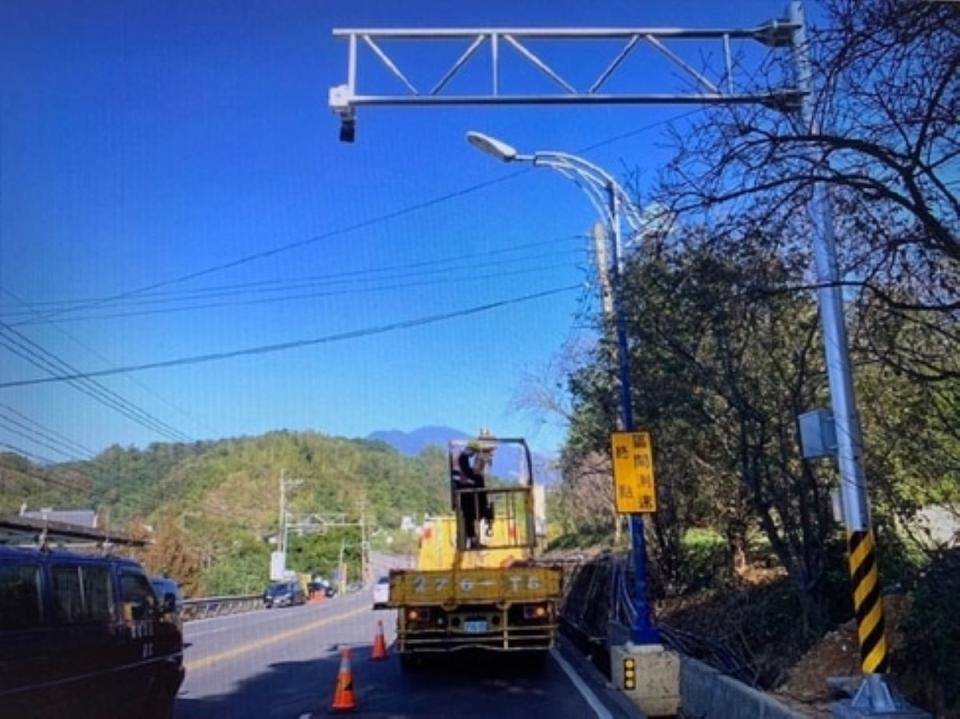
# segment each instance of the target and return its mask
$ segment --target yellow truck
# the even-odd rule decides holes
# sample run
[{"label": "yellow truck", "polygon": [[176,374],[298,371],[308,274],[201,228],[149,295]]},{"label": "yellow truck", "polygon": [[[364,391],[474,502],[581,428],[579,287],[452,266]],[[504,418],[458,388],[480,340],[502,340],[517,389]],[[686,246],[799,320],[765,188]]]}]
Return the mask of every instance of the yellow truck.
[{"label": "yellow truck", "polygon": [[[419,655],[477,649],[503,652],[518,651],[544,653],[555,645],[557,634],[557,609],[561,596],[562,568],[538,561],[532,466],[529,450],[524,440],[482,436],[476,440],[450,442],[449,451],[452,515],[434,518],[423,524],[416,568],[390,571],[389,606],[397,609],[397,649],[406,668],[414,664]],[[493,452],[503,453],[506,448],[514,448],[520,456],[521,471],[514,473],[514,484],[497,481],[491,470]]]}]

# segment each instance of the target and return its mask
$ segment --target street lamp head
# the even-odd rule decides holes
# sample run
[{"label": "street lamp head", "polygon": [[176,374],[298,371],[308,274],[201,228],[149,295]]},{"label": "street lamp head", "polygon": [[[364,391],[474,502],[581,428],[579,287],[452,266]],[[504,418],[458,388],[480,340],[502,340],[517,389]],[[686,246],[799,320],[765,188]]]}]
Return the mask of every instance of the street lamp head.
[{"label": "street lamp head", "polygon": [[475,147],[505,162],[509,162],[518,158],[518,151],[510,145],[497,139],[476,131],[467,131],[466,138],[469,143]]}]

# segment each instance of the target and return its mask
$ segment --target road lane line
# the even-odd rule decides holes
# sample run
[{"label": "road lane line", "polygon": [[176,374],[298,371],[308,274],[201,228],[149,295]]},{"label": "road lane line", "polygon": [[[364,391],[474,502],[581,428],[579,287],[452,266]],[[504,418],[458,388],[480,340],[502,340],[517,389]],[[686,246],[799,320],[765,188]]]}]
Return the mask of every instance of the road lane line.
[{"label": "road lane line", "polygon": [[552,657],[558,664],[587,703],[594,711],[597,719],[613,719],[611,712],[607,709],[568,662],[564,659],[556,649],[551,649],[550,653]]},{"label": "road lane line", "polygon": [[[259,612],[244,613],[218,618],[227,619],[235,618],[237,621],[216,628],[208,629],[201,627],[195,632],[188,631],[196,622],[185,623],[185,640],[191,640],[203,636],[226,631],[233,631],[241,626],[245,629],[264,626],[285,621],[290,621],[297,618],[296,614],[287,613],[277,609],[273,613]],[[246,622],[246,617],[254,620]],[[215,621],[211,619],[205,621]]]},{"label": "road lane line", "polygon": [[189,662],[185,664],[187,672],[197,671],[229,659],[272,645],[313,630],[320,627],[343,620],[371,610],[365,605],[348,612],[319,620],[312,623],[291,629],[275,635],[244,644],[223,652]]}]

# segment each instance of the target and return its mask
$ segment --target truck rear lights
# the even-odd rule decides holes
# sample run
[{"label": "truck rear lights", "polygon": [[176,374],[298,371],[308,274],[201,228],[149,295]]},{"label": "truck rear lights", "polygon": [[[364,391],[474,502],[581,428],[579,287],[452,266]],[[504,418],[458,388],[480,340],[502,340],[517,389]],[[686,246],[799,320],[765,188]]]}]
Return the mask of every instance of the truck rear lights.
[{"label": "truck rear lights", "polygon": [[525,605],[523,611],[523,615],[525,619],[545,619],[548,615],[548,610],[546,606],[542,605]]},{"label": "truck rear lights", "polygon": [[407,615],[407,620],[411,622],[428,622],[430,618],[430,610],[425,608],[409,609]]}]

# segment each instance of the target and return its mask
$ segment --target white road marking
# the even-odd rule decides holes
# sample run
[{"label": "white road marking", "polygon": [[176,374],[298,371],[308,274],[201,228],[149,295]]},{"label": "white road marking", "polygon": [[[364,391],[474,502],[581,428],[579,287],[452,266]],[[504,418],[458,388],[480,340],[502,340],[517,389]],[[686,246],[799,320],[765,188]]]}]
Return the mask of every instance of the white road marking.
[{"label": "white road marking", "polygon": [[613,719],[612,715],[577,673],[561,655],[556,649],[551,649],[550,653],[552,657],[558,664],[571,681],[574,686],[595,713],[597,719]]}]

